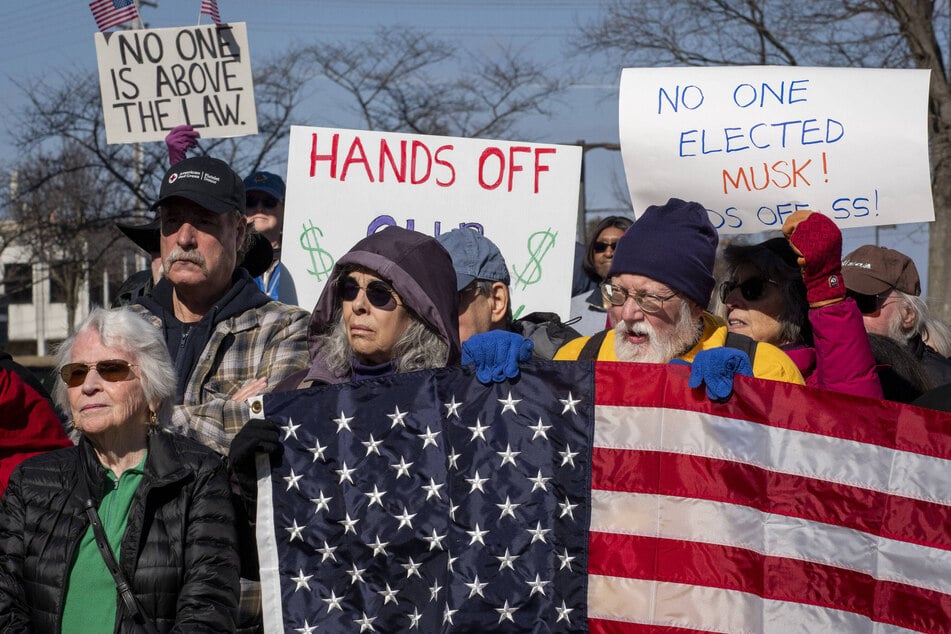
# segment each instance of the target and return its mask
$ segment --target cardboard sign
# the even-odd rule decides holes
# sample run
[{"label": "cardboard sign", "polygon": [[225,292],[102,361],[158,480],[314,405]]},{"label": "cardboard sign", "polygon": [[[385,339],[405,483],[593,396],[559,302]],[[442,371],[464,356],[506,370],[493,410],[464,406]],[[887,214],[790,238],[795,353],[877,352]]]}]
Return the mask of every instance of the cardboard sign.
[{"label": "cardboard sign", "polygon": [[163,140],[169,130],[180,124],[190,124],[206,138],[257,134],[257,122],[246,27],[243,22],[219,26],[210,25],[176,28],[118,31],[95,34],[103,111],[108,144]]},{"label": "cardboard sign", "polygon": [[312,309],[337,260],[361,239],[391,224],[435,236],[457,227],[473,227],[492,240],[502,252],[511,275],[512,306],[515,315],[535,311],[551,311],[568,318],[581,164],[581,147],[293,126],[290,135],[282,262],[292,275],[301,307]]},{"label": "cardboard sign", "polygon": [[781,67],[692,67],[688,68],[624,68],[620,86],[620,136],[624,166],[635,214],[673,197],[700,202],[708,209],[711,220],[721,233],[748,233],[780,229],[788,216],[800,208],[820,211],[832,217],[841,228],[927,221],[934,220],[927,142],[929,70]]}]

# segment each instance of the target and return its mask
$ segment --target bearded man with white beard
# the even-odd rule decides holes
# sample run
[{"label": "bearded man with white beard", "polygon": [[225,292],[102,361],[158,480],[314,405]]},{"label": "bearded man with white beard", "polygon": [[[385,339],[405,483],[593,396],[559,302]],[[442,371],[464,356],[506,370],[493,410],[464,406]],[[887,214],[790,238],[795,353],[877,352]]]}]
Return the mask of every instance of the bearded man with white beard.
[{"label": "bearded man with white beard", "polygon": [[[580,337],[565,344],[555,356],[556,360],[590,359],[643,363],[668,363],[674,360],[700,364],[700,357],[713,358],[719,363],[745,354],[738,350],[711,352],[726,346],[728,326],[718,317],[706,311],[714,285],[713,271],[718,237],[704,207],[698,203],[671,198],[665,205],[649,207],[618,241],[608,276],[602,288],[612,328],[591,337]],[[792,360],[778,348],[769,344],[758,343],[752,364],[752,375],[761,378],[803,384],[803,378]]]}]

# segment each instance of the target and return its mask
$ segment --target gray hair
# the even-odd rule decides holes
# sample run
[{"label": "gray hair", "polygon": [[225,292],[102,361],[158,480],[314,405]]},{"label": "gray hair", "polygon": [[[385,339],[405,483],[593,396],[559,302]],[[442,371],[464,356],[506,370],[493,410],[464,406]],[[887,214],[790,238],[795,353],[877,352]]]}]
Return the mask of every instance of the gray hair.
[{"label": "gray hair", "polygon": [[[443,340],[410,310],[406,308],[411,323],[393,347],[394,372],[399,373],[445,366],[449,348],[448,344]],[[334,325],[330,331],[317,338],[318,346],[325,351],[325,360],[328,369],[334,376],[349,377],[352,372],[353,351],[347,336],[347,328],[342,315],[342,310],[339,306],[334,313],[332,321]]]},{"label": "gray hair", "polygon": [[[928,315],[927,305],[921,297],[905,293],[897,289],[892,289],[895,298],[899,304],[899,310],[893,311],[891,319],[888,323],[888,335],[898,341],[907,341],[922,331],[926,331]],[[906,329],[902,323],[904,311],[901,309],[906,309],[912,313],[914,318],[910,327]]]},{"label": "gray hair", "polygon": [[[459,292],[461,294],[472,289],[477,296],[491,297],[493,292],[494,281],[483,279],[476,279]],[[510,287],[505,284],[509,299],[505,316],[501,325],[504,330],[511,330],[513,321],[514,321],[512,308]]]},{"label": "gray hair", "polygon": [[[122,349],[130,353],[138,367],[146,403],[159,403],[156,413],[160,422],[169,420],[176,383],[175,371],[166,345],[159,330],[143,317],[127,307],[111,310],[99,307],[93,309],[79,326],[74,334],[62,342],[57,351],[55,361],[57,369],[72,361],[72,351],[78,336],[87,331],[93,331],[97,333],[103,345]],[[59,379],[54,383],[53,398],[62,411],[68,414],[70,410],[66,383]]]}]

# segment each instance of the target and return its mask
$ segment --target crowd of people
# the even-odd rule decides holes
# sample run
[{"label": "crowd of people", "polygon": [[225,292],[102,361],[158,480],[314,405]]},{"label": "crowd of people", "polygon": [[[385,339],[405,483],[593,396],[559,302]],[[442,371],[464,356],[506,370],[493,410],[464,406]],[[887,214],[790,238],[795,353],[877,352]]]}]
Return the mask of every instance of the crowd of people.
[{"label": "crowd of people", "polygon": [[[363,380],[429,368],[471,364],[483,383],[518,377],[520,364],[531,358],[689,364],[691,388],[704,387],[710,399],[729,399],[736,374],[947,409],[951,379],[948,328],[928,315],[915,265],[909,257],[886,247],[863,246],[842,258],[842,234],[827,215],[803,210],[788,218],[781,236],[756,244],[731,243],[718,255],[719,237],[701,203],[673,199],[646,209],[636,220],[610,216],[595,227],[585,245],[582,273],[587,282],[572,300],[571,320],[548,312],[512,318],[509,268],[497,246],[474,229],[460,228],[435,237],[391,226],[362,239],[341,257],[312,311],[296,306],[293,281],[279,262],[285,188],[280,176],[259,170],[242,179],[226,162],[206,156],[185,157],[197,140],[194,131],[176,129],[168,138],[171,166],[163,176],[153,224],[122,228],[156,264],[127,286],[114,309],[95,308],[58,350],[54,400],[61,413],[18,373],[0,366],[6,421],[18,431],[0,442],[0,599],[0,631],[86,631],[89,623],[101,624],[101,631],[259,631],[260,609],[252,521],[256,454],[281,460],[281,432],[273,422],[252,417],[247,399],[263,393]],[[722,280],[713,275],[718,256],[727,266]]]}]

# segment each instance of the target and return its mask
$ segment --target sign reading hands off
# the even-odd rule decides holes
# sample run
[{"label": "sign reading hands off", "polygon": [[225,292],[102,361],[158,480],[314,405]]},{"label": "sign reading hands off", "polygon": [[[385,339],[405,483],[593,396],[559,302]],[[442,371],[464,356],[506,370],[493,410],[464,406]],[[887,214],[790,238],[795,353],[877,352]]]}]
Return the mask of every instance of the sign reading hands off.
[{"label": "sign reading hands off", "polygon": [[720,233],[750,233],[780,229],[788,216],[801,208],[827,213],[842,228],[934,220],[927,147],[927,102],[930,71],[841,68],[754,67],[624,68],[620,85],[619,125],[623,159],[635,215],[672,197],[698,201],[707,208],[711,220]]},{"label": "sign reading hands off", "polygon": [[207,138],[257,134],[257,122],[246,27],[243,22],[218,26],[210,25],[176,28],[119,31],[95,34],[103,111],[108,143],[127,143],[163,140],[170,129],[181,124],[189,124]]},{"label": "sign reading hands off", "polygon": [[398,226],[434,236],[462,226],[477,230],[497,244],[510,270],[511,305],[515,316],[534,311],[551,311],[567,317],[569,309],[581,160],[581,147],[504,141],[292,126],[289,145],[282,262],[294,281],[301,307],[313,308],[337,260],[359,240],[387,226]]}]

